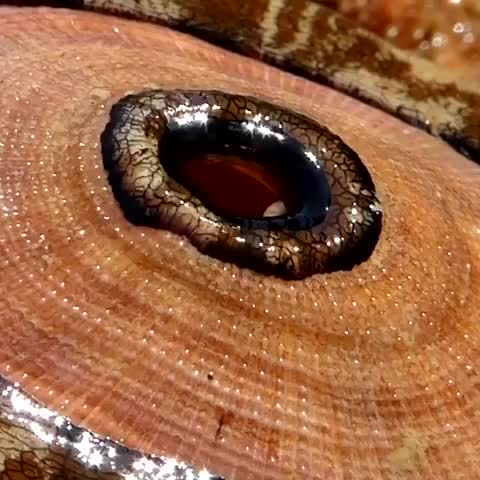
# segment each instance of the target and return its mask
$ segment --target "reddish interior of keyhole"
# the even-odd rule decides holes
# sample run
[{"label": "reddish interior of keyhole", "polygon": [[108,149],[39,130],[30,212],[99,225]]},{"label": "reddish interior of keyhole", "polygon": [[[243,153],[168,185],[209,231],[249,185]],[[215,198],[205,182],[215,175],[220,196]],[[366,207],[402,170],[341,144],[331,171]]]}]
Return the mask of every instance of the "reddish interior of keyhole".
[{"label": "reddish interior of keyhole", "polygon": [[265,166],[257,162],[242,158],[236,155],[211,153],[202,155],[193,155],[177,159],[175,170],[179,181],[188,188],[208,206],[214,206],[216,213],[230,217],[257,218],[262,217],[266,209],[275,202],[282,201],[288,214],[298,208],[299,199],[292,185],[292,180],[288,178],[288,173],[277,167],[272,162]]}]

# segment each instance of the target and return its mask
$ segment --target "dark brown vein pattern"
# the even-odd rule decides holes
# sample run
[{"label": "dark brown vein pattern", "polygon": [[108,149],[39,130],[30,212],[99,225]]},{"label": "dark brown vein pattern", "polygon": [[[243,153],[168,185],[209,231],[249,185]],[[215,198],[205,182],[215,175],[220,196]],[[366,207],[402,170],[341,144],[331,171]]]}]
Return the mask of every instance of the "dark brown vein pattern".
[{"label": "dark brown vein pattern", "polygon": [[[381,227],[381,207],[368,171],[356,153],[325,127],[301,115],[257,99],[219,92],[185,91],[171,92],[158,90],[146,92],[124,98],[113,107],[109,123],[102,137],[104,162],[114,191],[124,210],[143,219],[143,223],[169,229],[185,236],[201,251],[263,272],[300,279],[318,273],[332,272],[338,269],[349,269],[369,257],[377,241]],[[295,231],[290,228],[273,228],[274,219],[243,224],[227,222],[204,205],[186,189],[168,176],[162,163],[162,154],[159,150],[163,138],[176,121],[195,123],[195,114],[198,121],[212,119],[249,123],[252,129],[264,129],[271,134],[293,139],[307,150],[297,161],[323,171],[330,188],[332,199],[325,219],[318,224],[304,226]]]},{"label": "dark brown vein pattern", "polygon": [[[84,12],[42,9],[0,9],[1,90],[0,143],[0,372],[57,412],[64,412],[76,423],[145,451],[177,457],[201,469],[203,465],[229,479],[346,479],[471,480],[480,476],[479,447],[479,379],[480,217],[478,167],[441,142],[347,96],[162,27]],[[129,93],[148,88],[212,88],[255,96],[306,114],[337,132],[367,162],[387,213],[381,240],[370,260],[350,272],[321,275],[298,282],[278,281],[201,255],[188,242],[169,232],[132,226],[124,218],[112,196],[103,167],[98,142],[112,104]],[[0,453],[11,465],[8,447]],[[35,451],[34,438],[28,437],[29,450]],[[19,471],[14,463],[9,476]]]}]

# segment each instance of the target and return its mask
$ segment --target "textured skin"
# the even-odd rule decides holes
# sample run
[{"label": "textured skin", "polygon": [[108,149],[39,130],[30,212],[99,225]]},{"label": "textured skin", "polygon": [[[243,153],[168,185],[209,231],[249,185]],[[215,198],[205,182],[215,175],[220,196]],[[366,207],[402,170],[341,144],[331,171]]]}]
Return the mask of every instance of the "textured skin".
[{"label": "textured skin", "polygon": [[[10,382],[0,378],[0,479],[5,480],[88,480],[100,479],[120,480],[129,476],[131,479],[154,480],[201,480],[200,472],[180,462],[168,461],[165,457],[145,456],[139,451],[128,449],[105,437],[100,437],[74,425],[66,418],[51,411],[24,394]],[[204,475],[203,480],[222,480],[219,476]]]},{"label": "textured skin", "polygon": [[[31,466],[37,461],[31,461],[31,456],[37,447],[41,454],[48,458],[55,453],[44,444],[37,444],[38,440],[28,434],[28,430],[24,427],[18,428],[7,420],[1,427],[2,455],[6,451],[11,453],[11,457],[5,458],[4,463],[6,469],[3,473],[4,477],[9,479],[24,478],[45,478],[50,470],[40,471],[40,467]],[[423,438],[414,432],[403,440],[401,446],[394,456],[394,461],[402,466],[406,464],[406,471],[424,464],[425,453],[428,449],[429,438]],[[64,464],[63,456],[66,452],[61,452],[59,461],[55,460],[57,466],[52,470],[54,478],[92,478],[96,476],[95,472],[80,469],[77,474],[77,467],[73,468],[72,474],[67,460]],[[411,399],[410,409],[406,410],[405,417],[415,408],[423,408],[423,398],[419,403],[415,399]],[[400,408],[404,405],[389,398],[385,402],[392,402],[393,409]],[[446,408],[450,411],[456,410],[457,404],[448,404]],[[26,445],[29,453],[22,454],[21,445]],[[451,438],[445,438],[445,449],[451,442]],[[364,406],[360,403],[357,407],[364,415]],[[470,459],[470,465],[474,464],[475,451]],[[11,441],[15,447],[3,447]],[[37,462],[42,468],[46,468],[48,461],[45,465]],[[1,410],[8,415],[8,407]],[[468,355],[468,351],[463,350],[459,353]],[[460,291],[467,291],[466,287]],[[423,283],[421,288],[426,288]],[[342,402],[347,400],[341,399]]]},{"label": "textured skin", "polygon": [[[113,189],[125,210],[133,210],[136,217],[140,215],[145,223],[169,229],[186,236],[203,252],[264,272],[298,279],[318,273],[330,272],[340,268],[349,269],[370,255],[379,236],[381,221],[380,207],[370,175],[357,154],[326,128],[302,116],[255,99],[217,92],[178,92],[150,91],[123,99],[113,107],[109,124],[102,138],[104,160]],[[286,228],[274,228],[274,220],[265,219],[255,225],[227,223],[203,205],[201,201],[169,177],[160,162],[159,145],[171,118],[181,118],[181,112],[193,102],[209,106],[203,112],[212,118],[252,122],[257,116],[261,118],[259,127],[274,128],[298,141],[322,163],[317,166],[324,169],[333,198],[326,218],[319,224],[293,231]]]},{"label": "textured skin", "polygon": [[240,9],[237,3],[220,0],[205,2],[198,0],[85,0],[85,7],[101,11],[112,12],[161,22],[188,31],[252,56],[263,59],[313,80],[324,82],[386,111],[447,141],[452,147],[480,163],[480,86],[478,81],[459,81],[456,75],[436,67],[429,62],[415,57],[388,44],[380,38],[364,30],[320,4],[306,0],[255,0],[242,2]]}]

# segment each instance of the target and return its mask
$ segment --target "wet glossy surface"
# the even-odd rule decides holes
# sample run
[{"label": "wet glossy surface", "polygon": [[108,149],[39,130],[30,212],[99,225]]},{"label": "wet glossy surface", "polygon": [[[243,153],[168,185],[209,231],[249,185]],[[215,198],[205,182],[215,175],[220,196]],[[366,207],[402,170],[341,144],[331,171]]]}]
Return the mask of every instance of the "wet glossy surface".
[{"label": "wet glossy surface", "polygon": [[68,418],[53,411],[38,403],[19,389],[19,385],[0,379],[0,440],[2,447],[2,478],[28,479],[58,478],[101,478],[138,480],[223,480],[204,469],[197,471],[174,458],[158,457],[131,450],[108,438],[103,438],[89,431],[75,426]]},{"label": "wet glossy surface", "polygon": [[[0,144],[0,253],[0,372],[53,410],[102,437],[108,435],[133,449],[169,457],[221,475],[245,479],[342,478],[470,479],[480,474],[477,440],[480,434],[478,389],[480,264],[479,169],[443,143],[353,99],[165,29],[95,15],[45,11],[0,16],[2,71]],[[98,139],[114,101],[146,86],[168,88],[214,88],[260,97],[318,120],[339,134],[361,156],[372,175],[386,213],[384,230],[372,258],[354,270],[292,282],[263,277],[204,256],[179,235],[131,226],[113,199],[104,172]],[[19,472],[19,462],[29,466],[36,444],[31,436],[23,437],[27,453],[8,446],[3,433],[0,454],[10,472]]]},{"label": "wet glossy surface", "polygon": [[[369,172],[356,153],[329,129],[307,117],[276,105],[254,98],[217,91],[174,91],[154,90],[123,98],[113,106],[108,124],[101,136],[103,160],[112,190],[131,223],[167,229],[187,237],[202,253],[261,273],[272,274],[289,280],[305,278],[315,274],[351,269],[369,258],[376,245],[381,230],[382,210]],[[279,165],[289,173],[291,185],[299,192],[300,204],[298,210],[283,215],[242,218],[218,209],[199,194],[194,182],[180,183],[170,174],[179,158],[193,153],[224,153],[234,149],[241,155],[242,149],[258,155],[258,163]]]}]

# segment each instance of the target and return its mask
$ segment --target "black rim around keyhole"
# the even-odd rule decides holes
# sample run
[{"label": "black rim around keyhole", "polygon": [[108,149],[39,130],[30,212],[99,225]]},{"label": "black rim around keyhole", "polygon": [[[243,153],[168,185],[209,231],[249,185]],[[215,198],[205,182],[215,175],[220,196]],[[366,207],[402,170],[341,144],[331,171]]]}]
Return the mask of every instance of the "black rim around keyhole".
[{"label": "black rim around keyhole", "polygon": [[[311,227],[322,222],[327,214],[331,199],[330,188],[325,175],[321,168],[309,159],[303,146],[293,138],[273,131],[266,133],[250,127],[244,122],[210,118],[205,122],[191,122],[180,125],[170,123],[159,145],[159,157],[168,175],[186,188],[212,211],[226,220],[247,228],[259,228],[277,230],[284,229],[299,230]],[[263,213],[269,205],[279,201],[284,203],[286,212],[279,216],[263,217]]]}]

